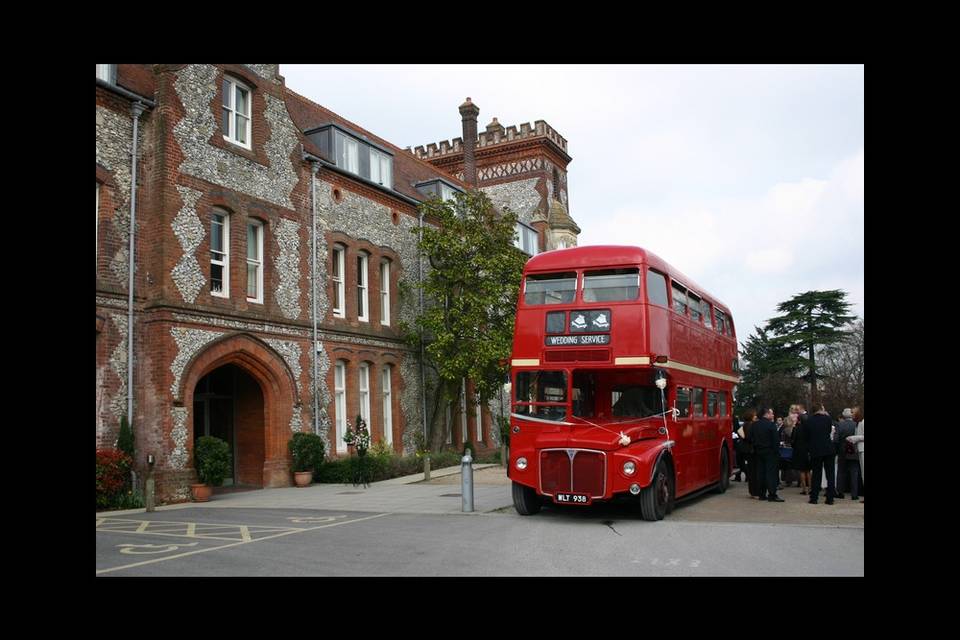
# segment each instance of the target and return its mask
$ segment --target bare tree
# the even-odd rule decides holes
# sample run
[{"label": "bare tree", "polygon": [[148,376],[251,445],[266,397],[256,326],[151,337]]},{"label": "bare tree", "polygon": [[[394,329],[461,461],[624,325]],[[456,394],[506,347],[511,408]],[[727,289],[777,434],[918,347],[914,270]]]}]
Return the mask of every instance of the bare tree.
[{"label": "bare tree", "polygon": [[861,318],[850,324],[845,333],[843,340],[822,350],[820,357],[821,389],[824,403],[833,414],[845,408],[856,406],[864,407],[864,320]]}]

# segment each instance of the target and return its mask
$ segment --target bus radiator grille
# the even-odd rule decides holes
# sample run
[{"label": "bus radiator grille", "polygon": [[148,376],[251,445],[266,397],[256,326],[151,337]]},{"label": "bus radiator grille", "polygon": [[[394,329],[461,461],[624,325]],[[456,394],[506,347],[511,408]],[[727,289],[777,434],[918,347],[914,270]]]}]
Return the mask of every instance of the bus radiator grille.
[{"label": "bus radiator grille", "polygon": [[571,449],[542,450],[540,457],[541,491],[545,494],[552,495],[558,492],[567,492],[584,493],[594,497],[604,496],[605,484],[605,460],[601,452]]}]

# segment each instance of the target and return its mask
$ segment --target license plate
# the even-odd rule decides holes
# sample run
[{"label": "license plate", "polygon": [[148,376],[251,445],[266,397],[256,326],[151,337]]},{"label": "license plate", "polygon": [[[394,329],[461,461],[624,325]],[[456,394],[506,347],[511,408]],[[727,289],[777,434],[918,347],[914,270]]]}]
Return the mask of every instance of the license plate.
[{"label": "license plate", "polygon": [[592,500],[590,495],[577,493],[556,493],[553,498],[555,503],[560,504],[586,505],[590,505]]}]

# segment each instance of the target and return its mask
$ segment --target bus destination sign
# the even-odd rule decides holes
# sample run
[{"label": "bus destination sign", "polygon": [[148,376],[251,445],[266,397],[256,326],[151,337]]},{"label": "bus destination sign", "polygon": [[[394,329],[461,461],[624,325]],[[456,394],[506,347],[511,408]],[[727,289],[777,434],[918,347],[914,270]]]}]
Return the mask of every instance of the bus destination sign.
[{"label": "bus destination sign", "polygon": [[605,345],[610,344],[610,334],[602,334],[600,335],[570,335],[546,336],[546,346],[572,346],[595,345]]}]

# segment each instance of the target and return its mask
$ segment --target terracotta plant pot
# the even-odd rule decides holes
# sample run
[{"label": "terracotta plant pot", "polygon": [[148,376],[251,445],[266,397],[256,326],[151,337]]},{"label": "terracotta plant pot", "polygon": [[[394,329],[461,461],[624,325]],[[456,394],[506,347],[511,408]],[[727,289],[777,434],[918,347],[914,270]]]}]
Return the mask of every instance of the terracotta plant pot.
[{"label": "terracotta plant pot", "polygon": [[304,472],[294,472],[295,483],[297,487],[304,487],[308,486],[312,483],[313,479],[313,471],[306,471]]},{"label": "terracotta plant pot", "polygon": [[193,500],[197,502],[208,502],[212,494],[212,487],[207,484],[190,484]]}]

